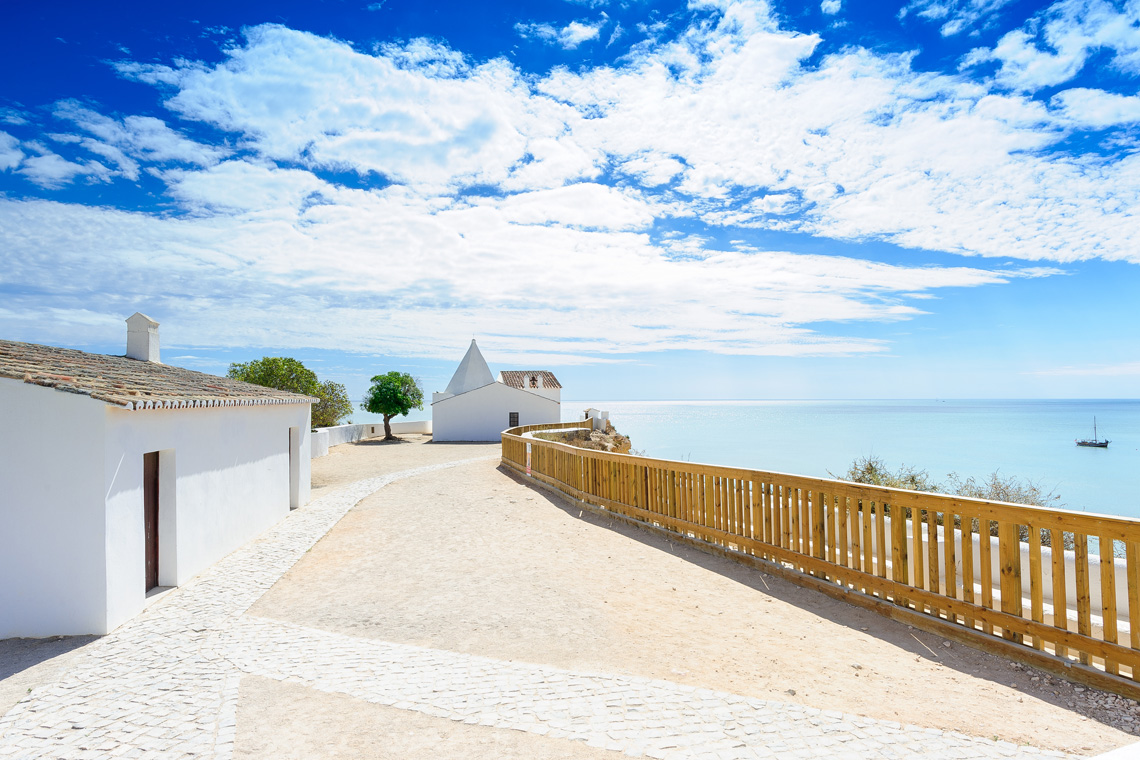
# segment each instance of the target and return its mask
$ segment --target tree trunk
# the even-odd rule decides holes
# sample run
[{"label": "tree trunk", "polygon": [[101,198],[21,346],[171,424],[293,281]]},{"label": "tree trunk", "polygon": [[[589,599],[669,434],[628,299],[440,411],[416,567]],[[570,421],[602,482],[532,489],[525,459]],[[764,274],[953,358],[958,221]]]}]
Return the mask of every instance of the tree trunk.
[{"label": "tree trunk", "polygon": [[393,415],[384,415],[384,422],[385,436],[384,440],[394,440],[395,438],[391,430],[390,421]]}]

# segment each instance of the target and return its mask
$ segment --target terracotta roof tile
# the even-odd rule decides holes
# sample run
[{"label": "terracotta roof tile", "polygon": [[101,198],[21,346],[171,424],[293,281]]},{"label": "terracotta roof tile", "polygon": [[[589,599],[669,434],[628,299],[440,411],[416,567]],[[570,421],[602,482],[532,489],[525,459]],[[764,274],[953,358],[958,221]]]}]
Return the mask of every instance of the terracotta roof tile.
[{"label": "terracotta roof tile", "polygon": [[533,376],[537,376],[542,378],[542,384],[544,388],[561,388],[561,385],[553,373],[546,371],[501,371],[501,375],[505,384],[511,387],[521,389],[529,389],[529,378]]},{"label": "terracotta roof tile", "polygon": [[137,360],[125,357],[96,354],[70,349],[0,340],[0,376],[76,394],[86,395],[103,402],[133,410],[148,409],[169,409],[280,404],[315,403],[315,398],[172,366]]}]

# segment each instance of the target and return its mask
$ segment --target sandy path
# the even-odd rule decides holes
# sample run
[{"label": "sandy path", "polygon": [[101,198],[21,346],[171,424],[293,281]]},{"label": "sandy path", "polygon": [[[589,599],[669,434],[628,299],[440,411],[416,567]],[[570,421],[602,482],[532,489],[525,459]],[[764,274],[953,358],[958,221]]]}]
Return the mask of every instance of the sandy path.
[{"label": "sandy path", "polygon": [[[351,635],[574,669],[638,675],[1017,742],[1091,755],[1135,740],[1127,734],[1079,714],[1083,704],[1071,685],[956,644],[947,648],[941,639],[735,564],[592,515],[545,491],[533,490],[487,461],[396,482],[358,505],[249,611],[253,614]],[[257,721],[244,682],[238,747],[262,746],[273,724]],[[369,715],[378,708],[349,700],[340,711],[312,730],[334,737],[351,728],[355,709]],[[258,685],[259,708],[289,698],[285,685]]]},{"label": "sandy path", "polygon": [[242,680],[239,725],[278,727],[274,730],[242,731],[234,751],[235,758],[272,758],[276,760],[310,760],[314,758],[368,758],[372,760],[562,760],[618,760],[626,755],[589,747],[581,742],[543,737],[533,733],[471,725],[406,710],[371,704],[342,695],[320,692],[301,686],[249,675]]},{"label": "sandy path", "polygon": [[373,439],[331,447],[328,455],[312,460],[312,500],[339,486],[359,480],[423,466],[484,456],[498,456],[501,450],[500,443],[434,443],[430,436],[414,434],[400,436],[395,442]]}]

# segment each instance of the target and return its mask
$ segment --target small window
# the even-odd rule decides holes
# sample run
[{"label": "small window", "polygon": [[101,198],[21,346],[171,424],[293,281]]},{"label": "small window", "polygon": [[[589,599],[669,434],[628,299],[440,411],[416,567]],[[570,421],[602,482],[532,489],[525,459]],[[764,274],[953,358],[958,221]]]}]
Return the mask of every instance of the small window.
[{"label": "small window", "polygon": [[509,427],[517,427],[519,424],[519,412],[509,412]]}]

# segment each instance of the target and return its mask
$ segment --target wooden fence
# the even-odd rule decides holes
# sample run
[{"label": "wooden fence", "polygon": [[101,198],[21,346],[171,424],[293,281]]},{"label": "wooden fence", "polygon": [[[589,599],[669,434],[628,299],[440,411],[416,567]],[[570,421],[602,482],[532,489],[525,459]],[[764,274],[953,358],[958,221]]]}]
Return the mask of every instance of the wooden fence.
[{"label": "wooden fence", "polygon": [[[583,427],[582,422],[514,427],[502,434],[502,463],[525,473],[529,446],[531,476],[569,495],[641,523],[672,532],[683,540],[761,565],[788,578],[983,649],[1025,661],[1073,679],[1140,699],[1140,520],[869,486],[857,483],[600,452],[524,436],[527,432]],[[1098,547],[1090,553],[1090,536]]]}]

